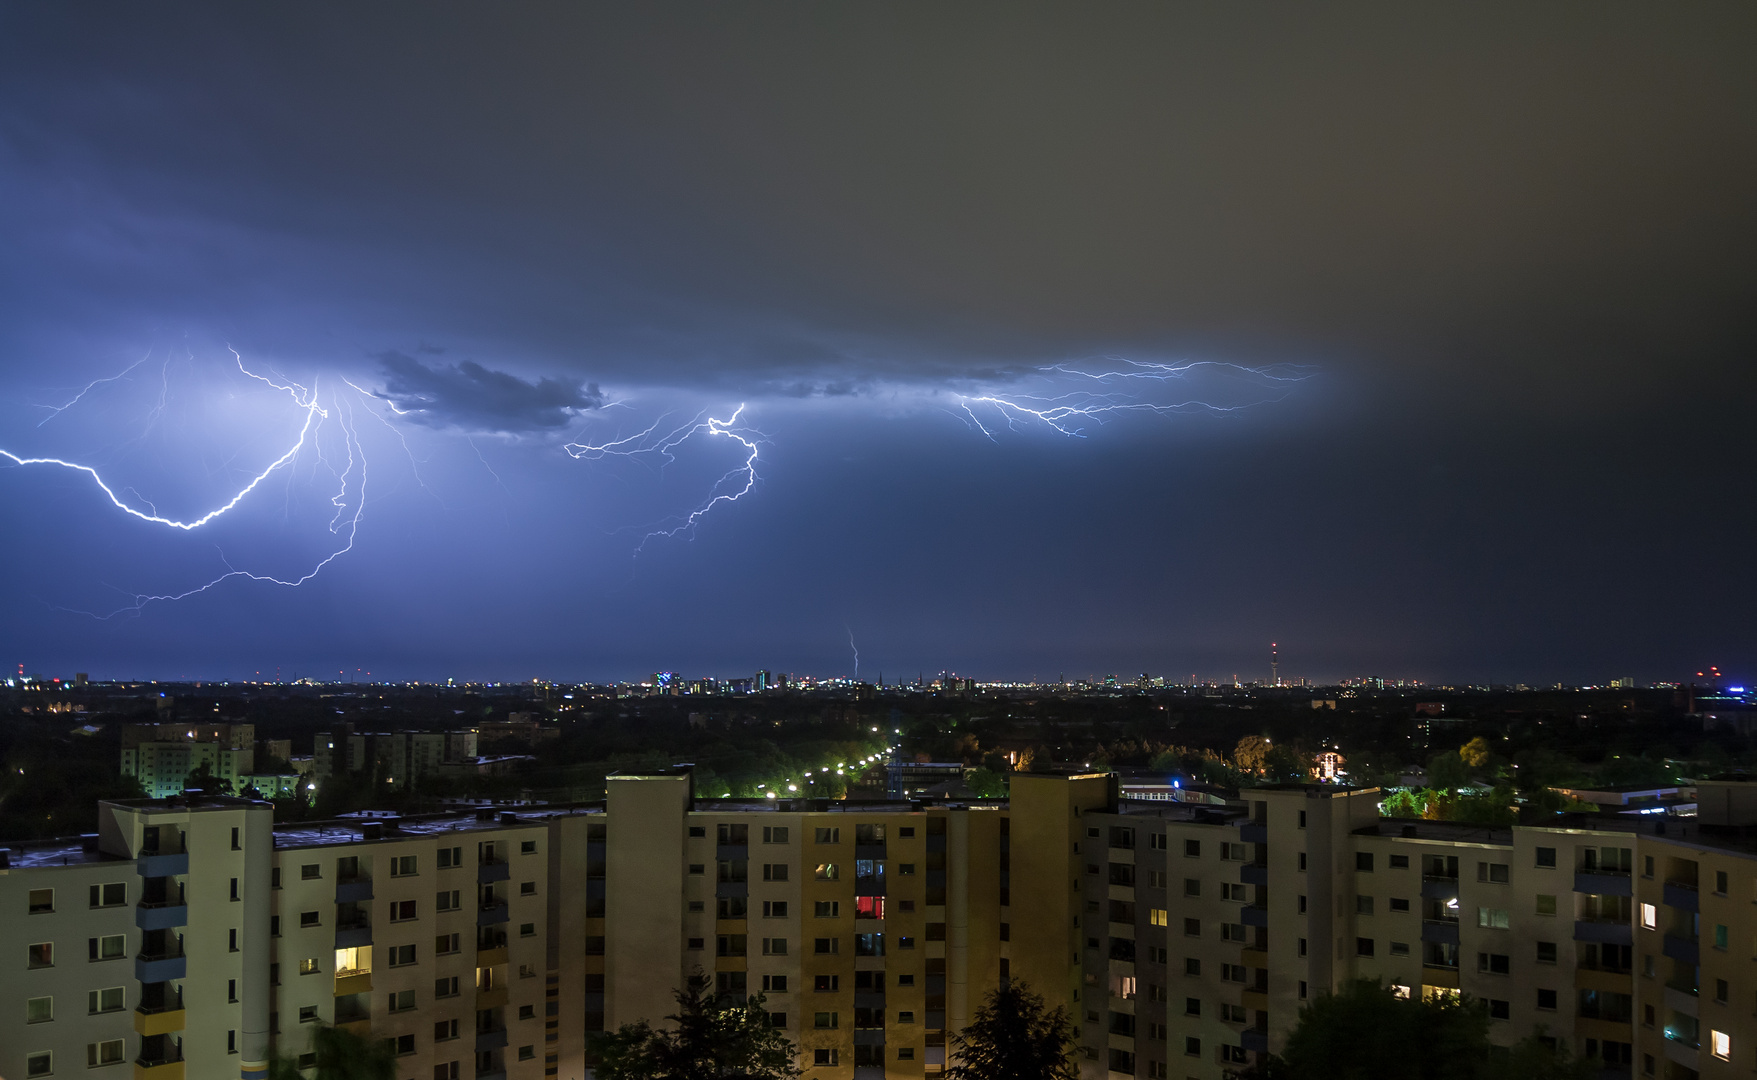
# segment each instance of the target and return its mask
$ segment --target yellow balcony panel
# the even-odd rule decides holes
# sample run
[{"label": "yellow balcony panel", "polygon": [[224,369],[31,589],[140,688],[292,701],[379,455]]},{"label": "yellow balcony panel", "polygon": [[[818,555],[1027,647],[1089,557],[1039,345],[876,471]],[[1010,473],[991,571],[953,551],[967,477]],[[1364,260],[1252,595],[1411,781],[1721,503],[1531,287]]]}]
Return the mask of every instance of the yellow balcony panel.
[{"label": "yellow balcony panel", "polygon": [[1574,1023],[1574,1032],[1577,1039],[1591,1038],[1603,1041],[1630,1043],[1634,1042],[1632,1026],[1629,1022],[1617,1022],[1581,1017],[1577,1017]]},{"label": "yellow balcony panel", "polygon": [[508,950],[506,945],[494,948],[478,950],[476,963],[478,967],[486,967],[506,964],[508,960]]},{"label": "yellow balcony panel", "polygon": [[370,971],[352,974],[338,975],[335,980],[334,996],[341,996],[372,991],[372,977]]},{"label": "yellow balcony panel", "polygon": [[1252,948],[1241,949],[1240,962],[1245,967],[1268,969],[1268,951]]},{"label": "yellow balcony panel", "polygon": [[1241,1005],[1246,1009],[1268,1010],[1268,999],[1266,993],[1249,990],[1241,992]]},{"label": "yellow balcony panel", "polygon": [[180,1060],[159,1064],[149,1065],[136,1061],[134,1065],[134,1080],[185,1080],[185,1062]]},{"label": "yellow balcony panel", "polygon": [[344,1030],[362,1038],[370,1036],[370,1019],[365,1019],[336,1024],[335,1027],[339,1030]]},{"label": "yellow balcony panel", "polygon": [[482,1009],[504,1007],[508,999],[508,989],[504,986],[477,991],[476,1000],[476,1009]]},{"label": "yellow balcony panel", "polygon": [[134,1030],[142,1036],[162,1035],[182,1030],[185,1026],[185,1009],[174,1009],[155,1012],[144,1012],[137,1010],[133,1013]]},{"label": "yellow balcony panel", "polygon": [[1582,989],[1613,992],[1627,994],[1632,993],[1632,976],[1627,973],[1617,973],[1584,969],[1576,969],[1575,977],[1576,987]]},{"label": "yellow balcony panel", "polygon": [[1429,966],[1424,966],[1422,973],[1422,981],[1424,986],[1457,990],[1460,986],[1458,970],[1451,968]]}]

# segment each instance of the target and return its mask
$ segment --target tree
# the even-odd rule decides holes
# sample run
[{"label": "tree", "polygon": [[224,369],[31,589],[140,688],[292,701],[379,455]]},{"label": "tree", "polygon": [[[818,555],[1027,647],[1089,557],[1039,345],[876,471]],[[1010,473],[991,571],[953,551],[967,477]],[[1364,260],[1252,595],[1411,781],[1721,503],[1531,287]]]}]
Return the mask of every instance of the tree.
[{"label": "tree", "polygon": [[211,762],[204,761],[186,776],[184,783],[185,790],[199,789],[211,794],[230,794],[232,790],[231,781],[213,775]]},{"label": "tree", "polygon": [[741,1002],[709,993],[710,979],[698,970],[689,976],[683,989],[673,991],[680,1011],[666,1017],[676,1027],[656,1030],[645,1020],[623,1025],[615,1032],[596,1037],[591,1050],[600,1058],[595,1074],[599,1080],[791,1080],[800,1076],[794,1045],[778,1030],[770,1026],[764,998],[760,993]]},{"label": "tree", "polygon": [[984,766],[973,770],[966,778],[966,786],[980,798],[1003,798],[1007,792],[1007,784],[1003,775]]},{"label": "tree", "polygon": [[[323,1025],[311,1030],[311,1048],[315,1055],[314,1080],[394,1080],[396,1058],[394,1048],[387,1041],[365,1038],[347,1029]],[[302,1080],[302,1074],[295,1059],[277,1055],[269,1060],[269,1080]]]},{"label": "tree", "polygon": [[952,1049],[957,1063],[945,1071],[946,1080],[1076,1080],[1079,1074],[1071,1055],[1076,1032],[1064,1008],[1047,1011],[1044,1000],[1021,982],[1013,981],[990,993],[975,1013],[971,1024],[952,1036]]},{"label": "tree", "polygon": [[1258,735],[1247,735],[1239,740],[1234,751],[1234,759],[1236,766],[1241,772],[1256,773],[1261,771],[1266,764],[1271,745],[1268,739]]},{"label": "tree", "polygon": [[1468,769],[1462,756],[1457,753],[1444,752],[1430,759],[1427,769],[1429,786],[1435,790],[1452,791],[1469,783]]}]

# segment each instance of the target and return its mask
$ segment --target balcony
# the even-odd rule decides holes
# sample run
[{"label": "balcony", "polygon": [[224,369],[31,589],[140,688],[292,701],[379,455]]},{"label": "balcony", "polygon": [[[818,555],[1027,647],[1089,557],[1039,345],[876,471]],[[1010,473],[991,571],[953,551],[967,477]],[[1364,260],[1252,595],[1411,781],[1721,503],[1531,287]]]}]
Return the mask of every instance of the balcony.
[{"label": "balcony", "polygon": [[168,1034],[183,1030],[185,1026],[186,1011],[179,1004],[173,1008],[149,1009],[143,1006],[135,1010],[133,1016],[134,1029],[138,1035],[145,1037]]},{"label": "balcony", "polygon": [[503,1028],[486,1030],[477,1030],[475,1048],[478,1053],[501,1049],[508,1045],[507,1031]]},{"label": "balcony", "polygon": [[141,953],[135,959],[136,981],[143,983],[160,982],[185,978],[187,969],[186,957],[179,944],[176,950],[151,954]]},{"label": "balcony", "polygon": [[509,922],[509,905],[503,901],[482,905],[478,914],[478,926],[487,926]]},{"label": "balcony", "polygon": [[1241,883],[1255,885],[1264,886],[1268,885],[1268,866],[1257,864],[1245,864],[1240,867],[1239,879]]},{"label": "balcony", "polygon": [[887,858],[887,848],[886,843],[882,842],[862,843],[857,842],[855,849],[855,859],[860,860],[883,860]]},{"label": "balcony", "polygon": [[508,950],[506,945],[503,943],[494,947],[478,949],[476,962],[478,967],[488,967],[507,964],[508,958]]},{"label": "balcony", "polygon": [[157,1059],[153,1060],[137,1059],[134,1063],[134,1080],[185,1080],[185,1062],[180,1056],[173,1059]]},{"label": "balcony", "polygon": [[1428,876],[1423,878],[1421,889],[1421,897],[1425,900],[1455,900],[1459,894],[1459,886],[1457,877]]},{"label": "balcony", "polygon": [[1268,843],[1268,829],[1266,824],[1253,822],[1245,822],[1240,824],[1240,840],[1246,843]]},{"label": "balcony", "polygon": [[1598,871],[1579,871],[1574,875],[1574,892],[1594,895],[1628,897],[1633,895],[1631,877],[1626,873],[1609,873]]},{"label": "balcony", "polygon": [[1458,969],[1454,966],[1423,964],[1422,981],[1424,986],[1449,989],[1459,989],[1461,984]]},{"label": "balcony", "polygon": [[1667,1007],[1687,1016],[1699,1017],[1699,990],[1693,986],[1667,984],[1664,990],[1664,1002]]},{"label": "balcony", "polygon": [[162,930],[186,927],[188,919],[188,910],[186,904],[170,900],[157,902],[141,902],[136,907],[136,926],[142,930]]},{"label": "balcony", "polygon": [[1266,1053],[1269,1047],[1267,1034],[1266,1030],[1255,1028],[1247,1028],[1240,1032],[1240,1045],[1247,1051],[1261,1053]]},{"label": "balcony", "polygon": [[369,902],[374,899],[373,881],[369,878],[355,878],[349,880],[339,881],[336,886],[335,900],[336,904]]},{"label": "balcony", "polygon": [[1421,940],[1425,943],[1430,943],[1459,945],[1459,925],[1457,920],[1423,920]]},{"label": "balcony", "polygon": [[1665,955],[1675,960],[1694,966],[1700,963],[1699,941],[1692,939],[1687,939],[1667,932],[1663,939],[1663,951]]},{"label": "balcony", "polygon": [[1240,918],[1243,925],[1255,927],[1265,927],[1269,926],[1267,908],[1258,906],[1246,906],[1241,909]]},{"label": "balcony", "polygon": [[368,992],[372,989],[372,973],[368,971],[337,972],[335,979],[334,996],[339,997]]},{"label": "balcony", "polygon": [[342,924],[338,924],[335,931],[335,948],[340,949],[370,946],[373,944],[372,928],[369,919],[356,919]]},{"label": "balcony", "polygon": [[1633,939],[1632,929],[1627,922],[1609,920],[1579,919],[1575,921],[1573,939],[1577,941],[1607,944],[1632,945]]},{"label": "balcony", "polygon": [[510,880],[510,864],[503,861],[481,863],[478,868],[478,884],[489,884]]},{"label": "balcony", "polygon": [[1699,892],[1696,886],[1678,882],[1666,881],[1663,887],[1663,902],[1668,906],[1687,911],[1696,912],[1700,910]]},{"label": "balcony", "polygon": [[190,869],[187,852],[171,853],[154,853],[142,852],[137,859],[137,873],[144,878],[152,878],[187,875]]},{"label": "balcony", "polygon": [[493,1008],[504,1008],[508,1000],[508,989],[505,985],[483,989],[478,989],[476,996],[476,1006],[478,1010]]}]

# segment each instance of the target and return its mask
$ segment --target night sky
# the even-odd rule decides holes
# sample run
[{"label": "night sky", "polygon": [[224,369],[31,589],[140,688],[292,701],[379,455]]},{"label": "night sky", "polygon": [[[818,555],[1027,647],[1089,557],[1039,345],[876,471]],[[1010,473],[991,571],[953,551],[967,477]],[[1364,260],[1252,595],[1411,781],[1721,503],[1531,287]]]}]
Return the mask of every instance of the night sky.
[{"label": "night sky", "polygon": [[1757,381],[1757,9],[1749,5],[654,5],[9,4],[0,17],[0,450],[76,464],[0,467],[0,662],[50,674],[119,677],[637,678],[658,668],[734,677],[760,667],[832,675],[884,676],[1266,678],[1268,642],[1280,642],[1283,677],[1578,683],[1685,678],[1708,664],[1757,679],[1753,390]]}]

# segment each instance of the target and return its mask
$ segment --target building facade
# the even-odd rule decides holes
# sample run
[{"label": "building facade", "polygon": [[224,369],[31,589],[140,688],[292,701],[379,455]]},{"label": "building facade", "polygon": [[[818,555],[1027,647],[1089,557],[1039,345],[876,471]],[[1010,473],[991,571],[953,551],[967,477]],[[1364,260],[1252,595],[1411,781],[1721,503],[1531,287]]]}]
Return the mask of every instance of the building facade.
[{"label": "building facade", "polygon": [[1364,977],[1409,995],[1467,994],[1488,1003],[1494,1041],[1507,1045],[1541,1028],[1627,1077],[1730,1076],[1757,1068],[1757,917],[1756,784],[1704,783],[1698,822],[1584,815],[1527,828],[1380,819],[1377,791],[1303,785],[1254,789],[1229,806],[1119,800],[1115,776],[1016,775],[1010,801],[694,800],[688,771],[611,778],[603,805],[275,826],[266,803],[205,796],[103,804],[99,833],[67,843],[12,847],[0,862],[0,963],[0,1078],[262,1080],[271,1054],[309,1067],[313,1029],[335,1024],[390,1044],[400,1080],[584,1080],[591,1034],[673,1011],[672,991],[699,970],[721,994],[759,995],[815,1080],[931,1077],[947,1065],[947,1042],[1003,980],[1023,980],[1075,1018],[1083,1077],[1218,1078],[1283,1045],[1306,1001]]}]

